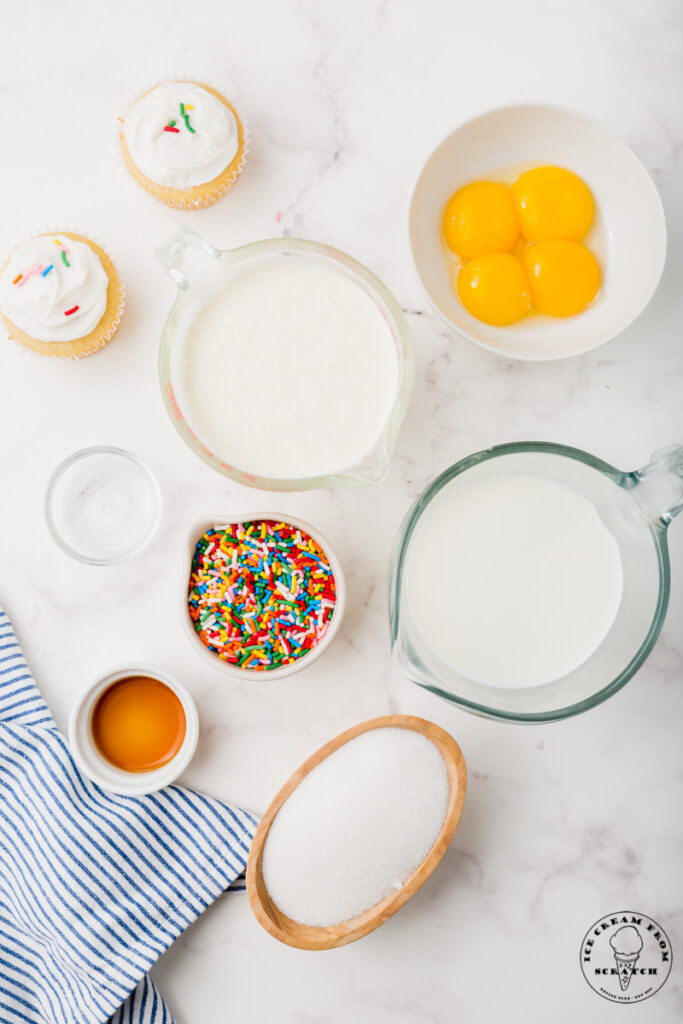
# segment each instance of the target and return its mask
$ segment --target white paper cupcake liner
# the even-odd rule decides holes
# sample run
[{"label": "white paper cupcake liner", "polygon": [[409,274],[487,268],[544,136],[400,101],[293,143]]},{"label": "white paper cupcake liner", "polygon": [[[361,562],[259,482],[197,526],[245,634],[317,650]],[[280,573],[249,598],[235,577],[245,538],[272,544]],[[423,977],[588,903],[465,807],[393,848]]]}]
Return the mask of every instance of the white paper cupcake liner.
[{"label": "white paper cupcake liner", "polygon": [[27,241],[37,236],[65,233],[77,234],[96,244],[105,252],[113,267],[118,280],[119,290],[119,299],[114,321],[108,330],[99,338],[98,342],[79,352],[62,355],[36,351],[14,337],[11,332],[5,319],[0,319],[0,324],[6,336],[16,343],[24,352],[39,359],[49,358],[75,361],[96,353],[108,344],[118,329],[125,309],[125,286],[119,269],[107,248],[94,233],[78,228],[48,225],[29,232],[5,251],[0,258],[0,274],[14,253]]},{"label": "white paper cupcake liner", "polygon": [[192,73],[179,75],[166,75],[147,82],[127,98],[123,116],[119,116],[116,121],[115,136],[116,165],[126,178],[157,201],[170,208],[182,210],[202,209],[212,205],[226,193],[236,182],[245,166],[250,149],[250,131],[248,123],[242,116],[237,102],[233,104],[237,110],[242,127],[244,142],[243,151],[237,167],[231,176],[223,182],[220,187],[198,199],[190,199],[168,200],[145,186],[134,177],[126,165],[120,136],[126,114],[143,95],[155,88],[169,82],[191,82],[214,89],[227,99],[233,103],[234,90],[229,90],[202,75]]}]

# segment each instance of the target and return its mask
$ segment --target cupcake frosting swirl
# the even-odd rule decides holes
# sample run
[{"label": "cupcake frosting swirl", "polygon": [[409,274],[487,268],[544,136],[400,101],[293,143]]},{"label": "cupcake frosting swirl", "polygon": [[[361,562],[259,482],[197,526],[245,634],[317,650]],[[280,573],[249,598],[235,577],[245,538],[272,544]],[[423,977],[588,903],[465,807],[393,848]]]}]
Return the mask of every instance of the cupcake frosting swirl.
[{"label": "cupcake frosting swirl", "polygon": [[108,276],[97,254],[86,244],[62,234],[32,237],[16,251],[0,276],[0,309],[7,318],[30,337],[45,342],[68,342],[84,337],[93,331],[105,313],[107,301]]},{"label": "cupcake frosting swirl", "polygon": [[157,86],[145,95],[131,108],[124,121],[123,131],[131,158],[145,176],[160,185],[182,190],[205,184],[220,175],[236,156],[239,147],[238,122],[229,107],[209,91],[194,83],[172,82]]}]

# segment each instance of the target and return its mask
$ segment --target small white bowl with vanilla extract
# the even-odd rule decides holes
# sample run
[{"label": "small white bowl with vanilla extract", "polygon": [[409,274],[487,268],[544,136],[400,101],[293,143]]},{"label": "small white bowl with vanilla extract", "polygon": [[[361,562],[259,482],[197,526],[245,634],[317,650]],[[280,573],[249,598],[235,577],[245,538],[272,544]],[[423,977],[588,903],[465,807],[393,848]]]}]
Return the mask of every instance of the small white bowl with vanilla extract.
[{"label": "small white bowl with vanilla extract", "polygon": [[196,705],[186,688],[174,678],[150,665],[136,664],[118,668],[92,684],[85,690],[72,709],[68,732],[74,758],[81,771],[92,781],[107,791],[123,795],[140,796],[154,792],[174,782],[190,763],[196,749],[199,735],[199,723]]}]

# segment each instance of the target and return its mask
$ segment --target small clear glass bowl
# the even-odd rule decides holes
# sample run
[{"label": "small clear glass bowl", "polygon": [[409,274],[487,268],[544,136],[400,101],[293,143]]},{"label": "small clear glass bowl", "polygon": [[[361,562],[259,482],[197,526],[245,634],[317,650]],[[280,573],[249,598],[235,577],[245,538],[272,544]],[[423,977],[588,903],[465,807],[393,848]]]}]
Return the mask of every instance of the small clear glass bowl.
[{"label": "small clear glass bowl", "polygon": [[[409,327],[399,303],[382,282],[363,265],[348,255],[327,245],[300,239],[270,239],[249,244],[224,252],[211,245],[196,232],[184,226],[167,242],[154,251],[180,290],[163,329],[159,357],[159,371],[163,399],[174,426],[187,445],[205,462],[220,473],[246,486],[271,491],[298,491],[347,484],[366,484],[380,482],[388,473],[397,438],[411,395],[414,371],[413,343]],[[269,478],[249,472],[247,468],[230,465],[209,449],[193,431],[182,409],[180,382],[181,357],[186,329],[204,305],[235,276],[247,268],[279,259],[308,259],[332,268],[346,276],[364,291],[380,310],[390,329],[397,353],[399,382],[393,407],[383,430],[374,447],[360,462],[334,473],[303,478]]]},{"label": "small clear glass bowl", "polygon": [[133,558],[147,547],[157,530],[161,516],[161,495],[157,482],[148,467],[134,454],[116,447],[98,446],[80,450],[68,457],[55,469],[47,485],[44,503],[44,512],[50,534],[59,547],[73,558],[90,565],[113,565]]}]

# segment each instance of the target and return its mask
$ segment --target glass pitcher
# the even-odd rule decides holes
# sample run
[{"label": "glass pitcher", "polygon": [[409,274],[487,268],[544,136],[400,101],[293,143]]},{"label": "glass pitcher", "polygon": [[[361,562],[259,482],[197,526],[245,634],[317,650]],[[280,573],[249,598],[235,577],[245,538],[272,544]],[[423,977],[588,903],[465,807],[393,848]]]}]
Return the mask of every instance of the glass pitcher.
[{"label": "glass pitcher", "polygon": [[[394,659],[402,672],[419,685],[473,713],[506,721],[541,722],[563,719],[592,708],[617,692],[637,671],[651,652],[664,622],[671,584],[666,529],[683,506],[683,446],[674,446],[655,453],[650,464],[633,472],[623,472],[580,450],[550,443],[511,443],[474,454],[446,470],[423,491],[405,517],[394,546],[390,587],[391,642]],[[590,501],[618,543],[623,568],[623,593],[617,615],[605,639],[588,659],[558,680],[527,688],[504,688],[480,684],[458,674],[427,650],[412,622],[404,591],[406,555],[420,518],[446,485],[463,473],[473,482],[508,473],[532,474],[548,477],[566,485]]]},{"label": "glass pitcher", "polygon": [[[222,251],[211,245],[192,229],[182,226],[172,238],[154,251],[177,285],[179,292],[162,332],[159,361],[160,380],[164,402],[176,430],[194,452],[217,471],[245,485],[265,490],[292,491],[326,487],[342,484],[363,484],[379,482],[386,476],[411,393],[414,368],[412,340],[407,321],[396,299],[380,280],[355,259],[327,245],[299,239],[269,239]],[[202,307],[238,274],[262,263],[291,258],[306,259],[332,268],[348,277],[365,292],[380,310],[390,329],[398,358],[399,382],[393,407],[384,429],[372,450],[359,462],[335,474],[294,479],[270,478],[250,473],[246,468],[230,465],[207,447],[192,429],[183,410],[180,370],[183,341],[187,329]]]}]

